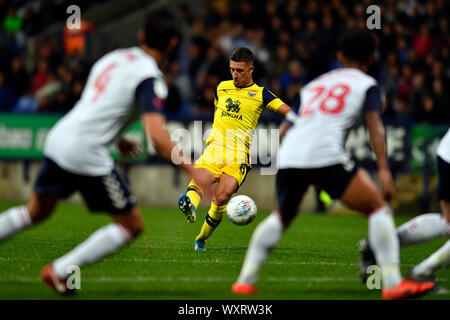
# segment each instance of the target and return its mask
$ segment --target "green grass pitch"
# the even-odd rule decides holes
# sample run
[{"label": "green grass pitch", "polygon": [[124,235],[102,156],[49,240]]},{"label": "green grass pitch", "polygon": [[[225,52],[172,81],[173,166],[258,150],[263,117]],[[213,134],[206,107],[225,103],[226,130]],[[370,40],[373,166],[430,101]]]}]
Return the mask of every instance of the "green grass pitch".
[{"label": "green grass pitch", "polygon": [[[252,231],[268,213],[260,211],[255,221],[246,226],[236,226],[225,218],[208,243],[208,252],[193,252],[194,238],[199,231],[206,212],[199,210],[197,223],[189,224],[177,209],[141,207],[146,224],[146,230],[135,242],[118,252],[95,264],[81,268],[81,289],[76,296],[67,299],[153,299],[175,300],[208,299],[241,299],[230,294],[230,287],[238,276]],[[380,299],[380,290],[369,290],[360,283],[356,272],[357,242],[367,235],[367,220],[360,216],[347,216],[312,214],[300,214],[288,230],[262,270],[257,285],[262,292],[250,299],[279,300],[316,299]],[[111,220],[106,214],[90,214],[83,205],[61,204],[50,219],[38,226],[17,235],[0,245],[0,299],[61,299],[58,295],[44,286],[39,277],[40,270],[44,265],[67,252],[97,229]],[[410,268],[443,245],[447,239],[438,239],[428,243],[403,249],[401,253],[402,271],[405,276]],[[438,271],[437,276],[443,287],[450,288],[450,269]],[[450,299],[450,295],[429,294],[422,299]],[[0,212],[18,203],[1,202]],[[397,226],[409,217],[396,217]]]}]

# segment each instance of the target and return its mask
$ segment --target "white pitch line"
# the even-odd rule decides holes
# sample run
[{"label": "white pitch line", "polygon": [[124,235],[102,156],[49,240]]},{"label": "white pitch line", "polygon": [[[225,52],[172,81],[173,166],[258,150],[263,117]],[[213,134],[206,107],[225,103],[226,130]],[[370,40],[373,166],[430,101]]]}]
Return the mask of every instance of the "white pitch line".
[{"label": "white pitch line", "polygon": [[[355,263],[327,262],[329,261],[270,261],[270,260],[266,262],[266,264],[283,265],[327,265],[346,266],[353,267],[358,265]],[[162,259],[135,258],[133,259],[123,259],[111,260],[112,261],[129,262],[133,262],[152,263],[150,262],[159,263],[186,263],[186,260],[170,259],[166,260]],[[217,259],[209,260],[207,259],[203,260],[199,260],[191,260],[188,262],[194,263],[207,264],[205,263],[228,264],[241,264],[245,261],[229,260],[221,260]],[[401,264],[401,266],[405,266],[412,267],[416,264]]]},{"label": "white pitch line", "polygon": [[[188,262],[198,264],[209,264],[207,263],[216,264],[242,264],[244,261],[232,260],[206,259],[202,260],[198,259],[190,260],[166,259],[157,259],[139,258],[129,259],[130,258],[117,259],[113,258],[108,261],[111,262],[122,262],[145,263],[186,263]],[[353,267],[358,265],[355,263],[328,262],[328,261],[269,261],[265,264],[284,265],[325,265],[346,266]],[[43,261],[42,259],[34,258],[6,258],[0,257],[0,261]],[[403,266],[411,267],[415,266],[415,264],[400,264]]]},{"label": "white pitch line", "polygon": [[[124,282],[135,283],[158,282],[175,282],[173,283],[182,282],[196,283],[207,282],[232,282],[237,279],[233,277],[167,277],[138,276],[140,277],[95,277],[81,278],[82,282],[103,283],[120,283]],[[260,282],[355,282],[360,280],[355,277],[350,277],[346,278],[340,277],[333,278],[333,277],[289,277],[270,277],[265,279],[261,279]],[[16,282],[29,283],[35,283],[43,281],[37,277],[16,277],[12,278],[0,279],[0,283]]]},{"label": "white pitch line", "polygon": [[[136,258],[128,259],[130,258],[116,259],[115,258],[108,260],[111,262],[127,262],[150,263],[185,263],[187,262],[205,264],[209,263],[224,264],[240,264],[244,261],[232,260],[206,259],[201,260],[199,259],[190,260],[166,259],[156,259],[140,258]],[[343,263],[333,262],[319,261],[315,262],[301,261],[292,261],[288,262],[280,261],[268,261],[267,264],[272,264],[281,265],[285,264],[304,265],[333,265],[352,266],[357,265],[353,263]],[[32,258],[12,258],[10,257],[6,258],[0,257],[0,261],[41,261],[44,259]]]},{"label": "white pitch line", "polygon": [[[280,261],[268,261],[267,264],[284,265],[284,264],[303,265],[333,265],[352,266],[356,266],[356,264],[348,263],[328,262],[320,261],[316,262],[298,261],[292,261],[288,262]],[[119,259],[116,261],[129,262],[142,262],[149,263],[147,262],[164,263],[177,263],[186,262],[186,260],[170,259],[165,260],[163,259],[156,259],[138,258],[133,259]],[[243,264],[243,259],[242,261],[234,260],[204,259],[204,260],[195,259],[188,262],[194,263],[207,264],[207,263],[226,264]]]},{"label": "white pitch line", "polygon": [[[233,277],[188,277],[184,276],[180,277],[165,277],[143,276],[136,277],[93,277],[81,278],[82,282],[103,283],[135,283],[168,282],[175,282],[173,283],[182,282],[196,283],[209,282],[232,282],[237,279]],[[355,277],[269,277],[265,278],[261,278],[258,282],[360,282],[359,278]],[[16,277],[14,278],[0,279],[0,283],[22,282],[23,283],[35,283],[43,281],[37,277]],[[444,278],[439,278],[438,281],[448,281]]]}]

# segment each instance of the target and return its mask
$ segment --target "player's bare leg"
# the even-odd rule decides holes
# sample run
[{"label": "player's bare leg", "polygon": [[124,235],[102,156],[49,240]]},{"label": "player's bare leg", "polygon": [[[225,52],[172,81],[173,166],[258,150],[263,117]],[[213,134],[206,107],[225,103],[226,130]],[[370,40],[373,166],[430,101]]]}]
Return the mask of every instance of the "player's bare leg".
[{"label": "player's bare leg", "polygon": [[272,212],[269,216],[260,223],[253,233],[238,280],[232,287],[232,293],[240,295],[256,294],[258,291],[254,286],[260,269],[268,258],[272,250],[280,241],[283,233],[290,225],[298,213],[298,208],[301,202],[299,197],[290,197],[293,201],[285,206],[282,210],[278,208]]},{"label": "player's bare leg", "polygon": [[[180,209],[186,217],[188,222],[191,223],[195,222],[196,218],[196,211],[202,199],[202,195],[203,191],[197,185],[193,180],[191,180],[187,189],[187,192],[180,195],[178,201],[178,205]],[[210,171],[204,168],[198,168],[202,173],[204,175],[209,179],[210,185],[214,184],[217,180]]]},{"label": "player's bare leg", "polygon": [[22,206],[11,208],[0,214],[0,241],[5,239],[24,229],[45,219],[52,213],[59,199],[59,197],[55,195],[38,195],[33,191],[27,206]]},{"label": "player's bare leg", "polygon": [[211,204],[211,206],[206,216],[205,222],[204,222],[200,232],[197,236],[195,240],[195,245],[194,249],[198,251],[204,251],[207,249],[205,247],[206,241],[221,222],[226,211],[226,206],[228,202],[231,198],[233,194],[236,190],[238,186],[238,182],[235,178],[231,176],[226,174],[222,174],[219,179],[219,182],[215,190]]},{"label": "player's bare leg", "polygon": [[64,295],[70,291],[66,284],[65,280],[69,275],[71,266],[81,267],[95,262],[117,251],[122,247],[133,240],[144,228],[143,220],[140,211],[134,207],[129,212],[121,214],[112,214],[114,222],[107,225],[94,232],[90,237],[66,254],[44,268],[41,275],[44,281],[61,294]]},{"label": "player's bare leg", "polygon": [[115,222],[121,224],[124,229],[130,234],[131,234],[133,238],[137,237],[144,229],[144,222],[140,210],[135,206],[129,213],[123,214],[116,214],[112,216]]},{"label": "player's bare leg", "polygon": [[399,265],[399,243],[391,210],[386,203],[368,173],[363,169],[358,169],[355,175],[340,199],[351,208],[360,211],[368,216],[369,224],[369,241],[376,258],[377,263],[381,269],[383,287],[382,296],[385,299],[397,299],[420,295],[433,288],[434,283],[425,283],[413,282],[406,280],[402,280]]},{"label": "player's bare leg", "polygon": [[[306,190],[301,190],[301,188],[284,188],[285,193],[283,194],[284,202],[280,203],[278,208],[259,224],[253,233],[250,242],[241,271],[236,283],[233,284],[232,291],[235,294],[242,294],[244,295],[257,293],[259,291],[253,286],[256,282],[259,271],[269,256],[271,251],[280,241],[283,233],[292,222],[298,213],[298,209],[303,195]],[[283,180],[287,175],[289,178],[289,172],[287,173],[283,170],[278,172],[277,181],[278,185],[278,179]],[[280,178],[281,174],[285,177]]]},{"label": "player's bare leg", "polygon": [[383,207],[387,206],[378,189],[368,173],[363,169],[358,169],[355,175],[343,194],[340,199],[350,208],[363,213],[369,216],[377,210]]},{"label": "player's bare leg", "polygon": [[237,282],[232,285],[232,293],[240,295],[256,294],[258,291],[254,286],[260,269],[268,258],[272,250],[279,242],[285,229],[290,223],[284,224],[278,211],[274,211],[258,225],[253,234],[248,247],[243,265],[239,276]]}]

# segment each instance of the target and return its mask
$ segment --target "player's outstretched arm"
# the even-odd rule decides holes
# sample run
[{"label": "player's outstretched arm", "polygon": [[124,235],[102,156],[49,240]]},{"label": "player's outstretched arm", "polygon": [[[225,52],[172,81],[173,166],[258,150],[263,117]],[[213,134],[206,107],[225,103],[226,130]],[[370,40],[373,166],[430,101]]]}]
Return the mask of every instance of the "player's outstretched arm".
[{"label": "player's outstretched arm", "polygon": [[372,110],[365,113],[364,118],[365,116],[366,125],[368,129],[370,137],[370,142],[377,159],[377,163],[379,172],[379,176],[383,189],[383,193],[385,198],[389,198],[394,193],[395,189],[394,183],[389,169],[384,128],[383,124],[380,118],[379,112],[376,110]]},{"label": "player's outstretched arm", "polygon": [[171,139],[170,135],[165,128],[165,117],[163,114],[155,112],[150,112],[142,114],[141,118],[147,139],[153,143],[157,152],[167,160],[176,165],[177,165],[188,173],[191,173],[193,167],[191,158],[183,154],[182,152]]},{"label": "player's outstretched arm", "polygon": [[286,117],[289,113],[290,112],[292,111],[293,112],[291,108],[291,106],[290,108],[287,104],[283,104],[279,106],[276,111],[277,113],[281,114]]},{"label": "player's outstretched arm", "polygon": [[289,106],[271,92],[264,87],[262,94],[264,107],[265,107],[286,117],[283,119],[291,125],[283,125],[281,129],[280,136],[280,142],[284,136],[292,125],[297,121],[297,115],[290,106]]},{"label": "player's outstretched arm", "polygon": [[292,108],[285,104],[280,105],[276,111],[276,112],[281,114],[285,116],[285,118],[281,125],[280,132],[280,141],[283,139],[289,129],[294,125],[296,121],[298,116],[297,115],[292,109]]}]

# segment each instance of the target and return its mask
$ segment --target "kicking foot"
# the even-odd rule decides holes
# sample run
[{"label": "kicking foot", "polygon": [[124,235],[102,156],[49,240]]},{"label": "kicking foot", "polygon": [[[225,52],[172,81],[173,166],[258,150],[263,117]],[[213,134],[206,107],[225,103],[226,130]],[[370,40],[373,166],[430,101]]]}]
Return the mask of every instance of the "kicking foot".
[{"label": "kicking foot", "polygon": [[51,288],[57,292],[59,294],[63,296],[71,295],[75,294],[75,290],[74,289],[70,289],[68,288],[66,283],[66,279],[63,279],[56,275],[56,273],[54,272],[52,264],[48,264],[42,269],[41,273],[41,277],[44,282]]},{"label": "kicking foot", "polygon": [[244,283],[237,283],[237,282],[232,285],[232,289],[231,290],[233,294],[238,295],[250,295],[259,293],[259,290],[254,287],[253,285]]},{"label": "kicking foot", "polygon": [[178,205],[180,209],[186,217],[189,224],[195,222],[196,218],[196,213],[194,205],[191,203],[190,199],[185,192],[179,197],[178,201]]},{"label": "kicking foot", "polygon": [[200,239],[195,241],[194,250],[197,251],[207,251],[206,247],[206,243],[205,240]]},{"label": "kicking foot", "polygon": [[412,281],[407,279],[403,279],[401,283],[396,286],[392,288],[382,290],[382,299],[387,300],[401,299],[417,297],[424,295],[427,292],[433,289],[435,285],[433,282],[422,282]]}]

